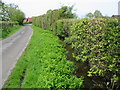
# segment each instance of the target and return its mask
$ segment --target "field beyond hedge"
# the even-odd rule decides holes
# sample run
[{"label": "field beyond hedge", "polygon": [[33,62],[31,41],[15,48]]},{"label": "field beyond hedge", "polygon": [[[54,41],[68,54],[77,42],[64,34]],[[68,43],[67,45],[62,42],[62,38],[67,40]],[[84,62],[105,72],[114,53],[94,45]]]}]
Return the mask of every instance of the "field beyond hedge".
[{"label": "field beyond hedge", "polygon": [[83,78],[77,78],[76,76],[72,75],[74,70],[74,63],[66,60],[66,51],[63,46],[64,45],[61,45],[59,40],[58,37],[54,36],[52,32],[50,31],[44,30],[34,26],[32,28],[34,29],[34,33],[27,49],[24,53],[20,60],[18,62],[12,73],[7,82],[5,86],[5,88],[82,88],[83,86]]}]

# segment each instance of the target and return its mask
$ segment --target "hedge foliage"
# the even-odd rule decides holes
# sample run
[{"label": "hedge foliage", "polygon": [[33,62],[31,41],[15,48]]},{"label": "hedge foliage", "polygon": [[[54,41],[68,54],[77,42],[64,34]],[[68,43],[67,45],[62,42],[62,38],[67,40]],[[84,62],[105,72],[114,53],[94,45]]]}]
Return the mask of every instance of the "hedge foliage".
[{"label": "hedge foliage", "polygon": [[7,22],[3,21],[1,22],[2,24],[2,30],[6,30],[10,27],[15,26],[13,25],[18,25],[18,22]]},{"label": "hedge foliage", "polygon": [[88,62],[89,62],[90,68],[89,73],[88,71],[88,76],[97,76],[104,77],[106,81],[105,83],[106,87],[110,88],[114,88],[118,86],[118,82],[120,81],[120,59],[120,29],[118,19],[114,18],[97,18],[93,19],[83,18],[85,19],[77,20],[60,20],[56,22],[55,30],[54,30],[56,35],[60,36],[58,37],[62,37],[66,38],[65,41],[67,43],[71,43],[74,51],[73,55],[76,59],[77,61]]},{"label": "hedge foliage", "polygon": [[11,29],[10,28],[16,25],[19,25],[18,22],[9,22],[1,21],[1,25],[0,34],[0,38],[3,38],[11,32]]},{"label": "hedge foliage", "polygon": [[73,13],[72,12],[73,6],[69,7],[67,6],[63,6],[59,9],[52,10],[48,10],[46,14],[36,17],[33,17],[33,23],[34,25],[44,29],[51,30],[53,30],[55,22],[58,20],[62,19],[75,18],[76,18],[76,15]]},{"label": "hedge foliage", "polygon": [[64,19],[56,21],[56,24],[55,22],[53,30],[55,35],[59,36],[61,38],[69,37],[70,35],[70,26],[73,24],[71,23],[77,20],[75,19]]}]

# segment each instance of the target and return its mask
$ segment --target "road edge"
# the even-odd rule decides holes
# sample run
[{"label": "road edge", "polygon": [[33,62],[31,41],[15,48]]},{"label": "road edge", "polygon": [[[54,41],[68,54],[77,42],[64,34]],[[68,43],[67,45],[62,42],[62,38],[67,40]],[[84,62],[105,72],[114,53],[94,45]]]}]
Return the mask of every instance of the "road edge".
[{"label": "road edge", "polygon": [[20,58],[27,47],[32,37],[34,31],[31,27],[30,25],[30,27],[32,31],[31,35],[29,36],[28,41],[25,45],[25,46],[21,51],[16,59],[16,63],[15,61],[13,65],[10,69],[10,70],[7,75],[6,79],[2,81],[2,83],[0,87],[0,89],[3,88],[3,87],[10,75],[15,66],[17,62]]}]

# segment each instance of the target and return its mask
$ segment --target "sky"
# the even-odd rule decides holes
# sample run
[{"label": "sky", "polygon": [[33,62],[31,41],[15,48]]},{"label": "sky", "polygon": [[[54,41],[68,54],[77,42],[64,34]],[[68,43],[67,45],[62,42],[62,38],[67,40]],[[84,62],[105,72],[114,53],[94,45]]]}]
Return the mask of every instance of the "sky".
[{"label": "sky", "polygon": [[118,3],[120,0],[1,0],[4,2],[10,4],[8,3],[13,3],[19,6],[19,9],[23,11],[25,13],[26,17],[29,17],[42,15],[46,13],[48,11],[46,10],[53,9],[51,10],[58,9],[63,5],[71,6],[74,5],[74,9],[73,13],[74,11],[78,16],[78,17],[82,18],[85,17],[86,14],[90,12],[94,13],[95,10],[97,10],[101,11],[102,14],[106,16],[108,16],[117,15],[118,13]]}]

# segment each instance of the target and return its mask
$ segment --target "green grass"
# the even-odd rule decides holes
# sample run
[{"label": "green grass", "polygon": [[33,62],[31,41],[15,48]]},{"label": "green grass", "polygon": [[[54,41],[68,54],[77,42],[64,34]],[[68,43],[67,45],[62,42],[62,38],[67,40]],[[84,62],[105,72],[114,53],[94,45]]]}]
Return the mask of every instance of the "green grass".
[{"label": "green grass", "polygon": [[[82,88],[83,86],[83,78],[77,78],[76,76],[72,75],[74,70],[74,63],[67,60],[66,59],[66,51],[63,46],[64,45],[61,45],[59,40],[58,37],[54,36],[52,32],[38,28],[39,27],[32,26],[33,30],[34,28],[34,33],[28,46],[26,50],[16,65],[5,86],[5,88],[21,88],[19,87],[26,88]],[[22,80],[21,82],[22,77],[24,77],[23,83],[21,84]]]},{"label": "green grass", "polygon": [[0,38],[0,40],[3,39],[4,39],[12,35],[22,28],[22,26],[16,25],[12,27],[7,29],[8,30],[6,30],[1,31],[0,29],[1,33],[2,38]]}]

